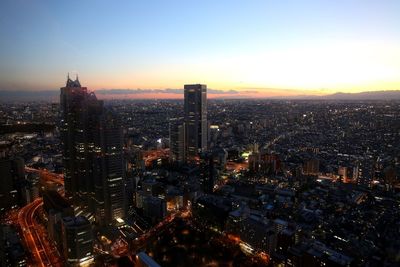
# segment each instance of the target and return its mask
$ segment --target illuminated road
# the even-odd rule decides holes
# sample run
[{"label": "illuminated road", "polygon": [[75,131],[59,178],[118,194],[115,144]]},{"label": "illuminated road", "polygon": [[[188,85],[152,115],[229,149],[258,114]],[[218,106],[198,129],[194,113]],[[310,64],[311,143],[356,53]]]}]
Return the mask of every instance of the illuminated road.
[{"label": "illuminated road", "polygon": [[[253,252],[253,248],[250,246],[245,242],[240,239],[240,237],[232,234],[222,234],[221,237],[224,243],[229,242],[240,246],[242,251],[244,251],[247,255],[251,255],[254,256],[266,264],[266,267],[269,263],[270,259],[270,255],[265,252]],[[251,248],[250,250],[248,249]]]},{"label": "illuminated road", "polygon": [[[38,210],[42,207],[43,203],[42,198],[39,198],[20,209],[18,216],[18,222],[21,227],[26,246],[32,254],[34,263],[33,266],[61,266],[61,260],[50,243],[45,238],[41,225],[35,220],[35,216],[37,216]],[[39,174],[41,179],[47,181],[51,181],[60,185],[64,184],[62,175],[52,173],[45,170],[39,170],[26,167],[26,172],[34,172]]]},{"label": "illuminated road", "polygon": [[59,193],[63,196],[64,196],[64,178],[62,174],[58,174],[47,171],[49,170],[41,169],[36,169],[25,166],[25,171],[31,173],[35,173],[39,174],[40,179],[42,182],[45,181],[54,183],[60,185],[60,187],[58,190]]},{"label": "illuminated road", "polygon": [[64,179],[62,174],[58,174],[47,171],[49,170],[41,169],[36,169],[28,167],[25,167],[25,171],[27,172],[34,173],[38,173],[41,179],[48,181],[50,181],[63,186],[64,184]]},{"label": "illuminated road", "polygon": [[145,162],[145,166],[148,167],[150,167],[153,161],[164,158],[165,159],[169,157],[169,149],[161,149],[157,150],[153,150],[145,151],[143,154],[143,158]]},{"label": "illuminated road", "polygon": [[42,199],[40,198],[27,205],[22,208],[21,209],[18,216],[18,221],[22,229],[23,234],[26,245],[32,254],[35,265],[42,266],[47,266],[45,265],[50,262],[46,254],[47,253],[43,253],[43,248],[39,242],[35,228],[34,221],[34,213],[43,203]]},{"label": "illuminated road", "polygon": [[248,169],[248,163],[246,162],[241,163],[237,163],[232,161],[228,161],[226,165],[227,172],[228,171],[240,172],[240,171]]},{"label": "illuminated road", "polygon": [[147,245],[150,240],[155,238],[161,234],[162,234],[163,230],[164,230],[178,217],[186,218],[190,216],[191,214],[189,210],[184,210],[186,211],[177,211],[171,214],[164,218],[164,220],[159,223],[144,234],[134,241],[133,245],[129,252],[133,254],[133,255],[138,253],[141,249]]},{"label": "illuminated road", "polygon": [[142,234],[132,242],[131,247],[124,239],[120,239],[119,242],[114,243],[114,247],[112,250],[112,254],[117,257],[128,256],[132,260],[135,255],[142,249],[152,240],[164,232],[167,228],[177,217],[186,218],[190,216],[191,214],[189,210],[180,211],[176,211],[172,213],[166,217],[154,227],[144,232],[141,229]]}]

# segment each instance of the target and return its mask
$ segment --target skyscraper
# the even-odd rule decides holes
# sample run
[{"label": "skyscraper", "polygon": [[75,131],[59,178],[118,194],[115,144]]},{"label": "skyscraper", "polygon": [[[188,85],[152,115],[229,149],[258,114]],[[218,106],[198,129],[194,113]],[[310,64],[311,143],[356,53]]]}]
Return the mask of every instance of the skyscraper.
[{"label": "skyscraper", "polygon": [[63,149],[64,177],[66,198],[72,199],[76,215],[83,214],[91,220],[95,219],[102,224],[109,224],[113,220],[124,215],[124,178],[122,149],[123,139],[120,124],[112,114],[104,109],[102,101],[98,101],[94,93],[88,93],[86,87],[81,87],[78,77],[74,82],[68,77],[66,86],[61,89],[60,103],[61,107],[61,137]]},{"label": "skyscraper", "polygon": [[199,180],[202,189],[205,193],[209,194],[213,193],[214,186],[216,175],[216,171],[214,161],[214,156],[212,152],[205,152],[200,154],[200,175]]},{"label": "skyscraper", "polygon": [[112,221],[125,216],[125,174],[123,154],[123,134],[120,122],[112,112],[104,110],[100,122],[100,143],[101,153],[97,153],[97,165],[99,166],[100,174],[97,178],[95,184],[96,216],[96,220],[104,224],[110,224]]},{"label": "skyscraper", "polygon": [[184,85],[184,112],[185,116],[186,138],[186,154],[189,161],[193,160],[198,154],[199,152],[203,152],[207,150],[207,89],[206,85],[198,84],[194,84],[190,85]]},{"label": "skyscraper", "polygon": [[72,81],[68,75],[66,86],[61,89],[60,101],[61,109],[61,124],[60,128],[63,151],[64,178],[65,186],[65,194],[67,198],[72,199],[76,211],[90,213],[94,210],[94,184],[97,168],[95,168],[95,153],[102,149],[98,145],[99,121],[103,106],[102,101],[98,101],[93,93],[89,94],[86,87],[81,87],[79,80]]},{"label": "skyscraper", "polygon": [[185,124],[183,118],[172,118],[171,120],[170,118],[169,128],[170,150],[170,161],[173,162],[183,163],[186,159],[186,151],[185,147],[186,143],[185,140],[186,136],[185,129]]}]

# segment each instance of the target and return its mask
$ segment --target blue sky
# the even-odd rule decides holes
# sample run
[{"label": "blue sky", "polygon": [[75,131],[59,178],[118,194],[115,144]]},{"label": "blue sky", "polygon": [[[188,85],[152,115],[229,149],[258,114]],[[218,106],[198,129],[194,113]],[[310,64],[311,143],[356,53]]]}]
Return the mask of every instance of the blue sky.
[{"label": "blue sky", "polygon": [[[181,88],[184,83],[201,82],[217,89],[253,89],[265,90],[269,88],[318,91],[325,87],[329,91],[395,89],[400,83],[400,52],[400,1],[336,1],[162,1],[39,1],[1,0],[0,8],[0,90],[30,90],[55,89],[63,85],[67,72],[79,74],[84,84],[93,89],[112,88]],[[350,68],[343,71],[340,67],[342,63]],[[359,71],[353,75],[346,75],[354,69]],[[325,60],[321,60],[321,56],[330,55]],[[316,71],[320,79],[313,77]],[[345,54],[340,61],[335,59]],[[366,65],[375,66],[365,69]]]}]

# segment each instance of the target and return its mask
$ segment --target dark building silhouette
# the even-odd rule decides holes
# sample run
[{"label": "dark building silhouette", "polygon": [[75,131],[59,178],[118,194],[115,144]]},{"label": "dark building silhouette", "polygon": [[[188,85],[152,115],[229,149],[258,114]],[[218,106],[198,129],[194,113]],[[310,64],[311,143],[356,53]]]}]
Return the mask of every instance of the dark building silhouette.
[{"label": "dark building silhouette", "polygon": [[54,210],[63,213],[63,216],[71,216],[73,215],[73,211],[69,202],[56,191],[52,190],[44,190],[42,194],[43,200],[43,206],[44,210],[48,215],[51,210]]},{"label": "dark building silhouette", "polygon": [[94,194],[95,176],[99,174],[95,164],[96,152],[102,152],[99,146],[99,137],[100,117],[103,107],[103,102],[97,100],[96,96],[92,93],[88,93],[87,88],[80,85],[78,78],[73,82],[68,76],[67,82],[65,87],[61,88],[60,102],[61,108],[61,125],[60,129],[63,152],[64,178],[65,184],[65,196],[73,200],[74,207],[77,212],[83,212],[88,215],[94,211]]},{"label": "dark building silhouette", "polygon": [[64,217],[62,220],[62,239],[63,255],[65,260],[69,266],[79,266],[93,261],[93,235],[90,222],[86,218],[82,216],[76,217]]},{"label": "dark building silhouette", "polygon": [[109,224],[116,218],[124,216],[124,179],[123,156],[122,152],[123,140],[122,130],[119,122],[111,112],[104,109],[103,102],[97,99],[94,93],[88,93],[87,88],[81,86],[78,77],[74,82],[68,77],[66,86],[61,89],[60,101],[61,105],[61,138],[62,142],[65,186],[66,197],[72,200],[76,215],[83,215],[102,224]]},{"label": "dark building silhouette", "polygon": [[186,142],[185,143],[186,137],[186,135],[184,119],[182,118],[171,118],[169,124],[169,128],[170,150],[170,160],[171,162],[175,162],[182,163],[186,161],[186,146],[185,148]]},{"label": "dark building silhouette", "polygon": [[206,151],[207,149],[207,86],[200,84],[194,84],[190,85],[184,85],[184,112],[185,116],[186,138],[185,143],[186,141],[186,154],[189,161],[193,160],[197,156],[199,152]]},{"label": "dark building silhouette", "polygon": [[320,167],[320,163],[318,159],[311,159],[307,161],[306,161],[304,165],[303,170],[304,174],[309,175],[318,175]]},{"label": "dark building silhouette", "polygon": [[23,200],[22,194],[25,184],[24,159],[20,158],[15,158],[5,157],[0,159],[0,214],[12,208],[17,206],[21,206],[25,204]]},{"label": "dark building silhouette", "polygon": [[17,230],[14,226],[2,224],[0,226],[0,266],[4,267],[19,266],[28,266],[26,261],[27,257],[27,252],[24,248],[23,242]]},{"label": "dark building silhouette", "polygon": [[100,144],[101,152],[97,154],[97,164],[99,167],[100,174],[95,181],[96,219],[101,222],[110,223],[114,220],[125,216],[125,174],[123,154],[123,134],[120,122],[111,112],[105,111],[101,119],[100,138]]},{"label": "dark building silhouette", "polygon": [[43,198],[43,207],[48,219],[47,228],[48,235],[49,239],[53,241],[59,251],[62,251],[62,218],[65,217],[73,216],[74,212],[69,202],[56,191],[52,190],[44,190],[42,194]]},{"label": "dark building silhouette", "polygon": [[200,154],[200,182],[199,180],[202,189],[205,193],[209,194],[213,193],[214,183],[215,185],[216,171],[214,161],[214,156],[212,152],[205,152]]}]

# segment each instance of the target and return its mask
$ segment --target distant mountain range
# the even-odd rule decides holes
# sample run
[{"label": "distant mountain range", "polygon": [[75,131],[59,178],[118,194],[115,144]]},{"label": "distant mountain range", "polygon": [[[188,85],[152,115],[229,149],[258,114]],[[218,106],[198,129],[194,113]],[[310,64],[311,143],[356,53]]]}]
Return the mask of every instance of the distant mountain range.
[{"label": "distant mountain range", "polygon": [[[390,90],[388,91],[369,91],[357,93],[344,93],[340,92],[321,96],[311,95],[281,96],[265,97],[265,99],[280,99],[303,100],[400,100],[400,90]],[[0,102],[11,101],[51,101],[58,102],[60,93],[58,90],[38,91],[22,91],[0,90]],[[113,99],[126,99],[128,95],[134,95],[136,99],[140,99],[140,95],[142,91],[159,92],[161,100],[162,96],[162,92],[165,90],[149,90],[133,89],[131,90],[125,89],[124,94],[121,94],[121,89],[109,89],[105,90],[101,90],[95,91],[99,98],[106,98],[111,95],[113,95]],[[210,94],[220,93],[226,94],[223,98],[227,99],[232,98],[237,99],[242,97],[235,90],[227,91],[220,91],[211,89]],[[176,89],[177,99],[183,93],[183,89]],[[165,89],[167,93],[173,89]]]},{"label": "distant mountain range", "polygon": [[400,100],[400,90],[389,90],[387,91],[368,91],[356,93],[346,93],[340,92],[332,94],[324,95],[320,96],[310,95],[303,95],[284,97],[277,97],[274,99],[289,99],[320,100]]}]

